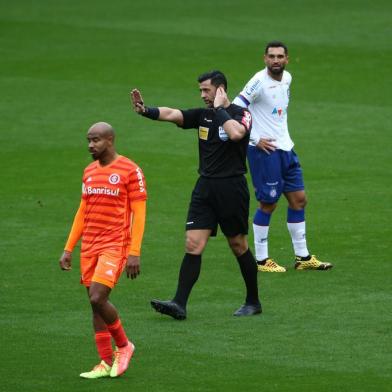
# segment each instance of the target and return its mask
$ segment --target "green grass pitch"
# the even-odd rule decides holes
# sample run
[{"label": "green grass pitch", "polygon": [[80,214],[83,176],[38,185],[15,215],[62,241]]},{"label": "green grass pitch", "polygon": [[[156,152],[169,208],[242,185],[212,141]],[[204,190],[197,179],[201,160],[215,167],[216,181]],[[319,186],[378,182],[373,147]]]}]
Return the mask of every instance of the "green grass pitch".
[{"label": "green grass pitch", "polygon": [[[391,126],[391,3],[385,0],[365,1],[237,1],[175,0],[142,2],[113,0],[79,1],[20,0],[11,2],[0,1],[0,140],[1,146],[0,233],[1,277],[0,284],[0,391],[66,392],[71,391],[265,391],[392,391],[391,310],[391,213],[392,189]],[[271,222],[270,254],[282,264],[291,267],[286,274],[259,274],[259,282],[264,313],[259,317],[236,319],[230,315],[243,301],[244,291],[238,267],[222,235],[210,241],[204,256],[202,272],[190,298],[187,321],[178,322],[155,313],[149,306],[150,298],[170,298],[174,291],[183,250],[185,215],[197,169],[197,140],[194,132],[177,130],[172,124],[156,123],[139,117],[129,110],[128,90],[139,86],[147,104],[188,108],[201,105],[196,78],[201,72],[218,68],[227,73],[231,98],[262,65],[263,44],[275,38],[288,43],[292,81],[289,125],[304,171],[309,203],[307,209],[308,244],[312,252],[336,266],[329,272],[295,272],[289,236],[285,224],[286,205],[283,199]],[[79,285],[78,252],[74,255],[74,269],[69,273],[60,272],[57,264],[80,197],[82,169],[90,162],[85,137],[88,126],[100,119],[112,123],[118,133],[118,151],[134,159],[144,169],[149,190],[148,218],[143,249],[141,277],[132,282],[122,278],[112,296],[137,351],[127,373],[121,379],[86,381],[77,376],[97,363],[88,304],[84,288]],[[256,205],[252,197],[252,214]]]}]

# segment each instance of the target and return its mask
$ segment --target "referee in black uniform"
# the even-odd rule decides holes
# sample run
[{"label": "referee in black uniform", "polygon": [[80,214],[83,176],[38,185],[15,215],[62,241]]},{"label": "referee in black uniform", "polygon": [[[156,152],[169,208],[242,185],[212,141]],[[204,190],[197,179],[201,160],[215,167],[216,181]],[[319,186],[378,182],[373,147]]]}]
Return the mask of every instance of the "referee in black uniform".
[{"label": "referee in black uniform", "polygon": [[201,96],[208,108],[182,110],[165,107],[146,107],[138,89],[131,90],[131,101],[136,112],[152,120],[169,121],[184,129],[196,128],[198,132],[199,148],[199,177],[193,190],[186,223],[186,251],[180,270],[177,290],[173,299],[169,301],[152,300],[151,305],[158,312],[169,315],[176,319],[182,320],[186,318],[186,304],[192,288],[199,276],[201,265],[201,256],[210,236],[216,236],[218,223],[238,261],[247,291],[245,302],[233,315],[244,316],[259,314],[262,310],[258,295],[257,276],[257,265],[247,243],[249,207],[249,193],[246,178],[246,153],[249,140],[251,124],[251,115],[247,110],[230,103],[226,94],[227,81],[223,73],[214,71],[200,75],[198,79]]}]

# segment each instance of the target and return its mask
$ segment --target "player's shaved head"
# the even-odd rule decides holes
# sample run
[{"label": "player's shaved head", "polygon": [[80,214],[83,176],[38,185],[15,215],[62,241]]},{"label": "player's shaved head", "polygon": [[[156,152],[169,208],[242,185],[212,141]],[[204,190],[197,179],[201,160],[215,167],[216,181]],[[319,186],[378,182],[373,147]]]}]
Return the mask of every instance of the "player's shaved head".
[{"label": "player's shaved head", "polygon": [[88,131],[88,134],[94,134],[106,139],[110,138],[114,141],[115,135],[114,129],[109,123],[103,122],[97,122],[90,127]]},{"label": "player's shaved head", "polygon": [[114,145],[115,133],[113,127],[109,123],[103,122],[97,122],[90,127],[87,133],[87,138],[89,151],[92,156],[93,160],[99,160],[101,164],[105,165],[111,162],[117,155]]}]

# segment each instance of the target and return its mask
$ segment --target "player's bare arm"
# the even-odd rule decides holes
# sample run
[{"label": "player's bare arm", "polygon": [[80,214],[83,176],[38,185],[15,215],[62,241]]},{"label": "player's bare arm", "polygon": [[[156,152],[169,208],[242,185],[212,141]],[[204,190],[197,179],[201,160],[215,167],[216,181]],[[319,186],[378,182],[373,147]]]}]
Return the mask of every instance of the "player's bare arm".
[{"label": "player's bare arm", "polygon": [[128,278],[135,279],[140,273],[140,256],[137,256],[129,255],[127,259],[126,268],[126,273]]},{"label": "player's bare arm", "polygon": [[[231,140],[236,141],[241,140],[246,134],[246,130],[245,126],[241,124],[237,121],[233,119],[230,119],[223,124],[223,128]],[[217,88],[217,89],[214,101],[214,107],[217,108],[223,107],[224,109],[230,105],[230,101],[228,99],[227,94],[222,86]]]},{"label": "player's bare arm", "polygon": [[270,154],[270,152],[272,152],[276,150],[276,147],[274,143],[275,141],[275,139],[260,139],[256,146],[258,148],[262,150],[268,154]]},{"label": "player's bare arm", "polygon": [[171,108],[167,107],[162,107],[152,108],[145,106],[141,93],[138,89],[132,89],[130,93],[130,97],[133,109],[139,114],[149,118],[161,121],[165,121],[174,123],[179,126],[183,126],[183,117],[182,112],[178,109]]},{"label": "player's bare arm", "polygon": [[162,121],[166,121],[174,123],[179,126],[183,126],[183,116],[182,112],[178,109],[176,109],[165,107],[159,107],[160,114],[159,116],[159,120]]},{"label": "player's bare arm", "polygon": [[68,271],[72,269],[72,253],[68,251],[64,251],[59,261],[60,268],[65,271]]},{"label": "player's bare arm", "polygon": [[227,120],[223,125],[223,127],[225,131],[231,140],[236,141],[238,141],[242,139],[246,134],[246,128],[236,120]]}]

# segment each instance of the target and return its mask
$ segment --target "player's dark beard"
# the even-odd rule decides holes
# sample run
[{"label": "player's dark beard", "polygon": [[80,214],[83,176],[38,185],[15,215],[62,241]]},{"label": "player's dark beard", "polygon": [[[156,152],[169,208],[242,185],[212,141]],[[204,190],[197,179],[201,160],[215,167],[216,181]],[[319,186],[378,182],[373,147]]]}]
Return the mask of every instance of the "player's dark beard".
[{"label": "player's dark beard", "polygon": [[271,67],[268,67],[269,71],[273,74],[276,75],[281,75],[283,72],[285,68],[284,66],[280,66],[279,69]]},{"label": "player's dark beard", "polygon": [[95,160],[99,159],[98,158],[98,154],[97,152],[93,152],[89,151],[92,159]]},{"label": "player's dark beard", "polygon": [[102,156],[102,152],[98,152],[96,151],[94,152],[90,152],[90,153],[92,160],[97,161],[95,160],[100,160],[98,159]]}]

